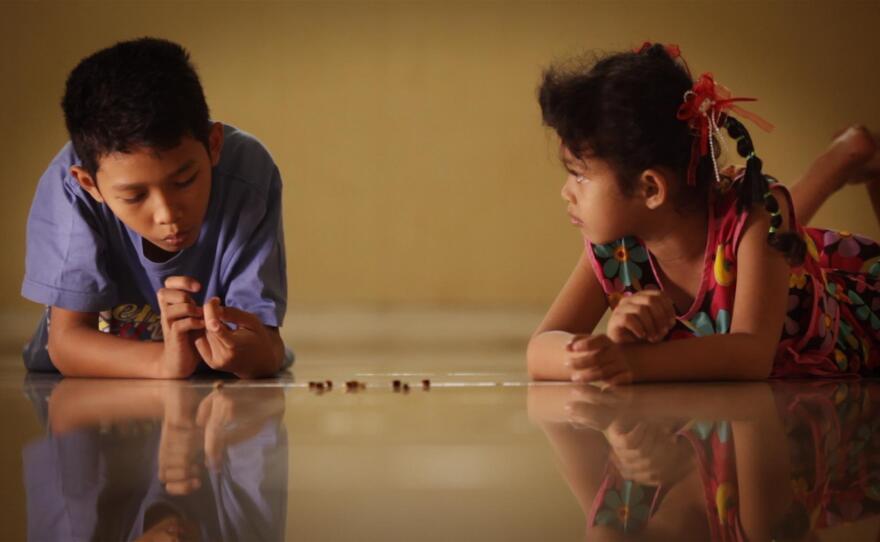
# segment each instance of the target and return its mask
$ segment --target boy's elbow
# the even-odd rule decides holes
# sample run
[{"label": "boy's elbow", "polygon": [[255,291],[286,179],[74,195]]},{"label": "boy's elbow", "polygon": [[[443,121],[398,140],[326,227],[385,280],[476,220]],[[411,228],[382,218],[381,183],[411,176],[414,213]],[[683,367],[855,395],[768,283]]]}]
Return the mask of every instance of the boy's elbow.
[{"label": "boy's elbow", "polygon": [[49,330],[47,344],[47,350],[50,359],[55,368],[64,376],[75,376],[73,365],[69,358],[67,350],[64,346],[66,344],[63,336],[65,331],[56,327]]}]

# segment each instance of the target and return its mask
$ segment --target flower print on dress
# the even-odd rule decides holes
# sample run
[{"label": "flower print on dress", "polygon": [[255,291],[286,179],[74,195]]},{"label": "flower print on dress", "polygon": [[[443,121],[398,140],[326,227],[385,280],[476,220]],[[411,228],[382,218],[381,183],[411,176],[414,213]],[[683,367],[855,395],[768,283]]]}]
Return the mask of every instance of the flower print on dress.
[{"label": "flower print on dress", "polygon": [[789,295],[786,315],[784,325],[784,331],[789,336],[795,336],[800,330],[800,325],[796,319],[792,317],[792,314],[796,312],[800,305],[800,299],[797,295]]},{"label": "flower print on dress", "polygon": [[838,242],[837,251],[842,257],[851,258],[859,255],[861,251],[860,245],[869,246],[874,244],[873,240],[842,230],[839,231],[829,230],[825,232],[823,237],[825,249],[829,254],[832,250],[831,245]]},{"label": "flower print on dress", "polygon": [[820,261],[820,256],[814,240],[808,233],[804,233],[803,237],[806,247],[806,253],[811,257],[813,261],[818,262]]},{"label": "flower print on dress", "polygon": [[604,496],[601,509],[596,516],[594,524],[613,526],[625,533],[631,533],[640,530],[646,523],[649,518],[650,513],[649,498],[642,486],[629,480],[624,480],[619,490],[611,489]]},{"label": "flower print on dress", "polygon": [[716,435],[720,443],[725,443],[729,440],[731,432],[731,427],[729,422],[725,421],[713,422],[715,421],[694,421],[689,430],[703,441],[708,441],[711,436]]},{"label": "flower print on dress", "polygon": [[734,264],[725,257],[726,245],[722,243],[717,246],[715,255],[713,269],[716,283],[721,286],[727,287],[734,283],[736,275],[736,270]]},{"label": "flower print on dress", "polygon": [[817,318],[817,335],[822,341],[820,351],[827,352],[834,340],[833,326],[839,311],[837,301],[832,297],[824,298],[824,304],[821,299],[818,305],[819,314]]},{"label": "flower print on dress", "polygon": [[848,297],[853,306],[856,315],[859,320],[869,322],[872,330],[877,331],[880,327],[880,320],[877,316],[865,302],[861,296],[853,290],[849,290],[847,294]]},{"label": "flower print on dress", "polygon": [[832,268],[855,272],[859,271],[863,263],[860,255],[862,246],[869,247],[874,245],[873,241],[867,238],[852,234],[846,231],[839,231],[829,230],[824,232],[823,239],[824,246],[823,251],[829,258],[829,263]]},{"label": "flower print on dress", "polygon": [[645,264],[648,260],[647,250],[632,237],[626,237],[620,240],[603,245],[595,245],[595,255],[604,260],[602,268],[606,278],[612,280],[618,277],[626,288],[632,286],[638,289],[642,278],[642,270],[639,264]]},{"label": "flower print on dress", "polygon": [[804,289],[807,283],[808,274],[801,272],[792,272],[789,277],[789,288]]},{"label": "flower print on dress", "polygon": [[874,279],[880,278],[880,256],[877,256],[866,260],[863,264],[860,270],[862,273],[866,273],[870,277]]},{"label": "flower print on dress", "polygon": [[725,334],[729,332],[730,326],[730,313],[724,309],[720,309],[717,313],[714,322],[707,312],[703,311],[696,314],[689,322],[692,330],[696,336],[701,337],[716,334]]}]

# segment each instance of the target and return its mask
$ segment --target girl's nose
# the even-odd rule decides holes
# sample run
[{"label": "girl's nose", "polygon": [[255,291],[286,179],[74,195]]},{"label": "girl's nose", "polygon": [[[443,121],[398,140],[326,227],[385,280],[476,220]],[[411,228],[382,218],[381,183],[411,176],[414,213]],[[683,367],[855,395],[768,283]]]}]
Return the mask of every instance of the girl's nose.
[{"label": "girl's nose", "polygon": [[575,197],[573,192],[571,188],[571,180],[569,175],[566,180],[562,186],[561,193],[561,197],[567,202],[572,203],[576,203]]}]

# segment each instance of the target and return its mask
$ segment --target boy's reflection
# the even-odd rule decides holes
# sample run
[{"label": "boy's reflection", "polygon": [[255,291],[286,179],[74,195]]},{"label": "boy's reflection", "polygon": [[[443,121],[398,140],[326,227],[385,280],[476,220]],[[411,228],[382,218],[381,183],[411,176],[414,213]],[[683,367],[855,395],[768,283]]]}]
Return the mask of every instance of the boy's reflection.
[{"label": "boy's reflection", "polygon": [[30,391],[38,390],[47,405],[47,437],[26,446],[23,452],[30,540],[283,540],[286,515],[288,452],[283,423],[284,395],[281,388],[229,386],[221,388],[195,387],[185,382],[140,382],[63,379],[53,386],[30,386]]},{"label": "boy's reflection", "polygon": [[818,540],[817,532],[850,523],[862,535],[876,538],[876,524],[864,520],[880,514],[880,472],[877,468],[880,457],[880,423],[873,400],[880,391],[880,384],[849,382],[771,383],[641,386],[630,389],[601,391],[592,387],[529,387],[528,404],[530,417],[543,428],[561,460],[563,472],[587,517],[587,538],[594,539]]}]

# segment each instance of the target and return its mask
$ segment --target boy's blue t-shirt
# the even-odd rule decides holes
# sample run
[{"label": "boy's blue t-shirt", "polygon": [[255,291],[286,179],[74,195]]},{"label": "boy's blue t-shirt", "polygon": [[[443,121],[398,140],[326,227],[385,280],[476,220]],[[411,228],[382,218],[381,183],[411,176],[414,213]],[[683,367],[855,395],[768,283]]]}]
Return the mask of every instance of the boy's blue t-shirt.
[{"label": "boy's blue t-shirt", "polygon": [[278,169],[269,153],[256,138],[231,126],[224,126],[224,142],[219,162],[212,170],[212,187],[207,211],[197,243],[159,264],[144,257],[142,238],[118,219],[107,206],[97,202],[81,188],[69,171],[71,166],[80,163],[70,142],[64,146],[40,179],[28,218],[26,266],[21,295],[38,303],[81,312],[99,312],[101,330],[125,337],[150,340],[162,340],[162,331],[156,294],[168,276],[183,275],[197,279],[203,288],[192,297],[199,304],[216,295],[223,304],[253,313],[267,326],[282,326],[286,308],[286,278],[281,206],[282,183]]}]

